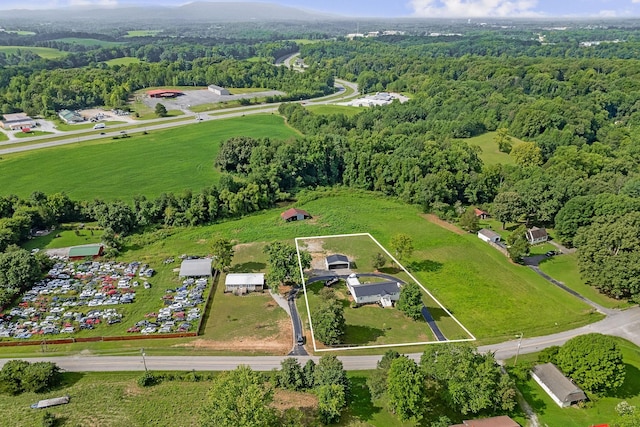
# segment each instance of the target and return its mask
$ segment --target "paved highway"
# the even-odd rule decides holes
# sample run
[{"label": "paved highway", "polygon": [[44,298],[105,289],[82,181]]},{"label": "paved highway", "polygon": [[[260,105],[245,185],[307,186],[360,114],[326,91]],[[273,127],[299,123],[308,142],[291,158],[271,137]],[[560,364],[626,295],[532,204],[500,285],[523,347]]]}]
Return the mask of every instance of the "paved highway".
[{"label": "paved highway", "polygon": [[[640,306],[613,314],[601,321],[579,328],[550,335],[522,339],[519,354],[536,352],[553,345],[561,345],[569,339],[579,335],[595,332],[622,337],[640,346]],[[234,369],[240,365],[247,365],[256,370],[267,371],[279,367],[281,361],[288,356],[155,356],[146,356],[147,369],[156,370],[202,370],[217,371]],[[144,371],[142,356],[90,356],[76,355],[65,357],[24,358],[29,361],[49,361],[57,363],[62,369],[69,371]],[[480,352],[494,352],[498,360],[503,360],[514,356],[518,350],[518,338],[507,342],[479,347]],[[340,356],[346,370],[374,369],[380,356]],[[297,356],[303,365],[309,358],[318,361],[318,357]],[[420,354],[409,355],[415,360],[419,360]],[[9,359],[0,359],[1,367]]]},{"label": "paved highway", "polygon": [[[66,132],[67,138],[51,140],[46,139],[60,138],[60,134],[43,137],[26,138],[0,142],[0,150],[0,155],[34,150],[39,149],[119,136],[124,132],[130,135],[140,133],[189,125],[198,125],[201,121],[218,120],[257,114],[272,113],[277,112],[280,102],[257,107],[253,106],[239,107],[221,111],[217,110],[203,113],[189,113],[185,119],[176,121],[177,118],[155,119],[134,124],[137,128],[128,128],[133,124],[110,125],[101,136],[99,131],[86,135],[93,130],[88,129]],[[313,99],[300,101],[306,105],[322,105],[340,102],[359,96],[357,84],[343,80],[335,79],[335,86],[339,89],[337,93]],[[346,87],[353,90],[353,94],[347,95]],[[29,142],[33,144],[22,145]],[[197,120],[198,116],[202,120]]]}]

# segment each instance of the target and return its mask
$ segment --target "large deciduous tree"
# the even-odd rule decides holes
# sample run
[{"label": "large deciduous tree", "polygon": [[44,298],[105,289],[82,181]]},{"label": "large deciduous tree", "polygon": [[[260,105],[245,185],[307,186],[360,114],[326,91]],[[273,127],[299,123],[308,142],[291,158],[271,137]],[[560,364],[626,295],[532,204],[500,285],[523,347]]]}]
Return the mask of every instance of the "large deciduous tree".
[{"label": "large deciduous tree", "polygon": [[[267,282],[272,289],[277,292],[279,285],[295,280],[294,278],[299,277],[300,272],[298,262],[298,255],[295,246],[279,242],[275,242],[265,246],[264,251],[268,257],[269,269],[267,275]],[[300,250],[300,260],[303,269],[309,268],[311,264],[311,256],[308,252]]]},{"label": "large deciduous tree", "polygon": [[617,215],[611,215],[598,218],[590,226],[581,228],[575,238],[575,243],[579,250],[579,265],[582,276],[587,283],[598,288],[602,292],[616,298],[630,298],[640,295],[640,212],[632,212],[621,216]]},{"label": "large deciduous tree", "polygon": [[492,354],[479,354],[470,346],[466,344],[429,345],[422,356],[420,364],[428,378],[435,381],[439,384],[438,391],[444,400],[451,408],[464,414],[476,414],[483,411],[510,410],[515,407],[515,387],[508,375],[503,373]]},{"label": "large deciduous tree", "polygon": [[400,260],[410,257],[414,250],[413,240],[408,234],[400,233],[393,236],[391,240],[391,246],[395,253],[395,256]]},{"label": "large deciduous tree", "polygon": [[273,399],[273,390],[265,384],[260,374],[253,371],[248,367],[240,366],[235,370],[224,373],[214,379],[212,387],[209,393],[208,401],[202,408],[202,425],[213,427],[266,427],[274,425],[276,418],[275,412],[269,405]]},{"label": "large deciduous tree", "polygon": [[575,337],[566,342],[559,350],[555,358],[559,368],[586,390],[595,393],[602,393],[619,388],[624,383],[626,370],[621,351],[612,337],[600,334],[594,333]]},{"label": "large deciduous tree", "polygon": [[523,142],[518,144],[512,148],[510,155],[519,166],[528,167],[535,167],[541,165],[543,161],[541,149],[533,142]]},{"label": "large deciduous tree", "polygon": [[318,398],[318,410],[321,421],[325,424],[330,424],[338,422],[340,418],[342,410],[346,405],[346,397],[344,389],[338,384],[326,384],[316,388],[315,392]]},{"label": "large deciduous tree", "polygon": [[281,367],[277,374],[278,386],[286,389],[298,391],[305,388],[305,381],[303,371],[297,359],[293,358],[286,358],[281,363]]},{"label": "large deciduous tree", "polygon": [[387,385],[387,398],[390,408],[398,417],[402,421],[412,420],[419,421],[423,416],[426,409],[425,405],[427,401],[426,392],[425,377],[423,372],[414,361],[405,356],[401,356],[393,360],[390,365],[388,372]]},{"label": "large deciduous tree", "polygon": [[225,272],[227,271],[231,265],[234,254],[233,244],[230,240],[223,238],[217,238],[212,244],[212,251],[214,256],[213,261],[213,267],[218,270]]},{"label": "large deciduous tree", "polygon": [[422,318],[422,309],[424,305],[422,299],[422,293],[418,285],[413,283],[404,284],[401,290],[399,299],[396,305],[397,309],[413,320],[417,320]]},{"label": "large deciduous tree", "polygon": [[492,212],[497,219],[502,222],[502,228],[504,229],[507,222],[517,222],[525,213],[524,203],[518,193],[514,192],[500,192],[494,200]]},{"label": "large deciduous tree", "polygon": [[514,230],[508,237],[506,241],[507,245],[507,250],[508,254],[512,261],[519,263],[521,263],[524,257],[530,254],[530,244],[527,239],[526,234],[527,230],[525,226],[523,225]]},{"label": "large deciduous tree", "polygon": [[344,317],[344,307],[342,303],[335,299],[327,299],[320,304],[312,313],[312,320],[315,337],[326,345],[334,345],[341,344],[345,331],[346,324]]}]

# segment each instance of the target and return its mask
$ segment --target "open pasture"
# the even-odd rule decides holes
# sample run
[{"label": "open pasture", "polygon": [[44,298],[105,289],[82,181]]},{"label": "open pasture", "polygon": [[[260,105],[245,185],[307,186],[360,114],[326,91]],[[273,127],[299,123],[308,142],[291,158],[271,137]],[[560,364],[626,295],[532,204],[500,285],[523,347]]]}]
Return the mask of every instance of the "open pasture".
[{"label": "open pasture", "polygon": [[[522,331],[529,337],[574,328],[601,319],[589,306],[549,283],[526,267],[513,264],[503,255],[472,235],[458,235],[428,222],[422,218],[418,207],[404,204],[369,193],[344,190],[329,190],[304,193],[296,205],[313,215],[313,220],[284,223],[279,215],[285,208],[274,209],[210,226],[183,230],[144,249],[149,252],[175,246],[182,248],[180,252],[210,244],[216,236],[222,236],[243,244],[281,240],[292,243],[299,236],[363,233],[370,232],[386,248],[394,234],[405,233],[414,238],[415,253],[404,263],[405,267],[482,343],[496,342],[510,338]],[[303,320],[306,313],[302,304],[298,304]],[[449,333],[443,329],[445,336]]]},{"label": "open pasture", "polygon": [[[34,191],[42,191],[48,194],[63,191],[75,199],[91,199],[95,198],[127,200],[138,193],[153,197],[165,192],[177,192],[187,189],[196,191],[216,183],[219,175],[212,165],[221,143],[230,137],[241,136],[287,138],[296,134],[286,126],[282,118],[270,114],[225,120],[209,121],[163,131],[153,131],[146,135],[135,135],[130,138],[116,140],[108,139],[100,140],[92,144],[74,144],[5,156],[0,162],[3,172],[0,176],[0,186],[2,194],[15,194],[26,198]],[[40,174],[23,173],[37,166]]]},{"label": "open pasture", "polygon": [[122,42],[106,41],[97,39],[89,38],[82,38],[69,37],[65,38],[56,39],[55,41],[72,44],[76,44],[84,46],[95,47],[106,47],[117,46],[122,44]]},{"label": "open pasture", "polygon": [[61,51],[57,49],[41,47],[21,46],[0,46],[0,52],[7,54],[14,54],[20,51],[29,51],[45,59],[54,59],[62,57],[66,55],[66,52]]}]

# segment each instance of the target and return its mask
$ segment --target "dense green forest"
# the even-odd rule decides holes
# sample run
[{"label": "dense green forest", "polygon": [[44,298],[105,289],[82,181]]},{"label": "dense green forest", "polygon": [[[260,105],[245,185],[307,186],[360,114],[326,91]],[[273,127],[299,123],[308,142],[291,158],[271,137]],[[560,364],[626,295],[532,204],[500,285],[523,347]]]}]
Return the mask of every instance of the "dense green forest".
[{"label": "dense green forest", "polygon": [[[554,227],[561,242],[578,247],[584,280],[617,299],[639,296],[640,222],[640,65],[636,30],[620,27],[610,33],[601,29],[546,33],[553,44],[538,41],[539,29],[468,31],[448,38],[412,35],[353,40],[339,39],[300,45],[301,54],[310,68],[303,74],[269,64],[278,54],[292,52],[298,45],[274,41],[240,48],[237,42],[216,45],[206,42],[196,45],[159,39],[157,45],[112,47],[111,56],[129,54],[144,59],[144,63],[110,67],[97,63],[96,55],[110,51],[106,48],[70,53],[70,58],[83,58],[78,66],[13,55],[0,71],[0,106],[5,113],[18,110],[46,114],[58,109],[92,105],[123,105],[134,90],[150,86],[216,84],[239,87],[266,87],[283,90],[291,100],[330,92],[334,76],[358,82],[362,92],[399,91],[411,96],[411,101],[367,109],[354,116],[313,114],[298,104],[282,104],[279,112],[304,135],[293,141],[241,138],[227,141],[211,165],[227,173],[216,187],[176,195],[166,194],[152,201],[140,195],[133,203],[69,200],[64,194],[44,195],[36,192],[28,201],[9,196],[0,199],[0,249],[24,239],[30,229],[69,220],[96,220],[109,230],[108,237],[166,226],[194,226],[263,209],[290,198],[302,189],[338,185],[374,191],[421,206],[449,220],[456,220],[466,206],[475,205],[489,209],[500,221]],[[464,140],[495,129],[528,142],[515,146],[504,144],[504,151],[510,151],[516,165],[482,164],[479,148]],[[586,47],[580,41],[605,38],[609,33],[621,41]],[[248,55],[267,58],[264,62],[242,61]]]}]

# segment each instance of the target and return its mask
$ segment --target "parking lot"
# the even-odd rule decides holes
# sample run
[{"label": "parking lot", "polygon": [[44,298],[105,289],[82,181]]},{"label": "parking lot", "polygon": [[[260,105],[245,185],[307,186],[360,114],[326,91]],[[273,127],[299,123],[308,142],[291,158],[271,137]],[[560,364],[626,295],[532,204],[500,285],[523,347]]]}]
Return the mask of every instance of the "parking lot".
[{"label": "parking lot", "polygon": [[[148,313],[142,318],[127,318],[125,306],[150,297],[152,285],[149,280],[155,275],[155,270],[140,262],[123,263],[90,261],[84,262],[72,262],[59,260],[44,279],[23,295],[16,306],[7,309],[0,313],[0,339],[28,339],[51,335],[71,336],[87,330],[96,330],[89,335],[101,336],[114,334],[107,328],[120,323],[131,325],[127,332],[144,334],[182,332],[195,330],[205,303],[204,294],[209,282],[205,279],[185,279],[180,287],[168,290],[157,302],[158,311]],[[144,301],[147,306],[157,304]]]},{"label": "parking lot", "polygon": [[175,98],[153,98],[146,96],[142,98],[145,105],[154,109],[157,103],[162,103],[169,110],[187,110],[191,106],[206,104],[226,102],[242,99],[247,99],[270,96],[283,95],[283,92],[273,90],[235,95],[218,95],[206,89],[201,89],[197,90],[190,90],[184,91],[184,95],[181,95]]}]

